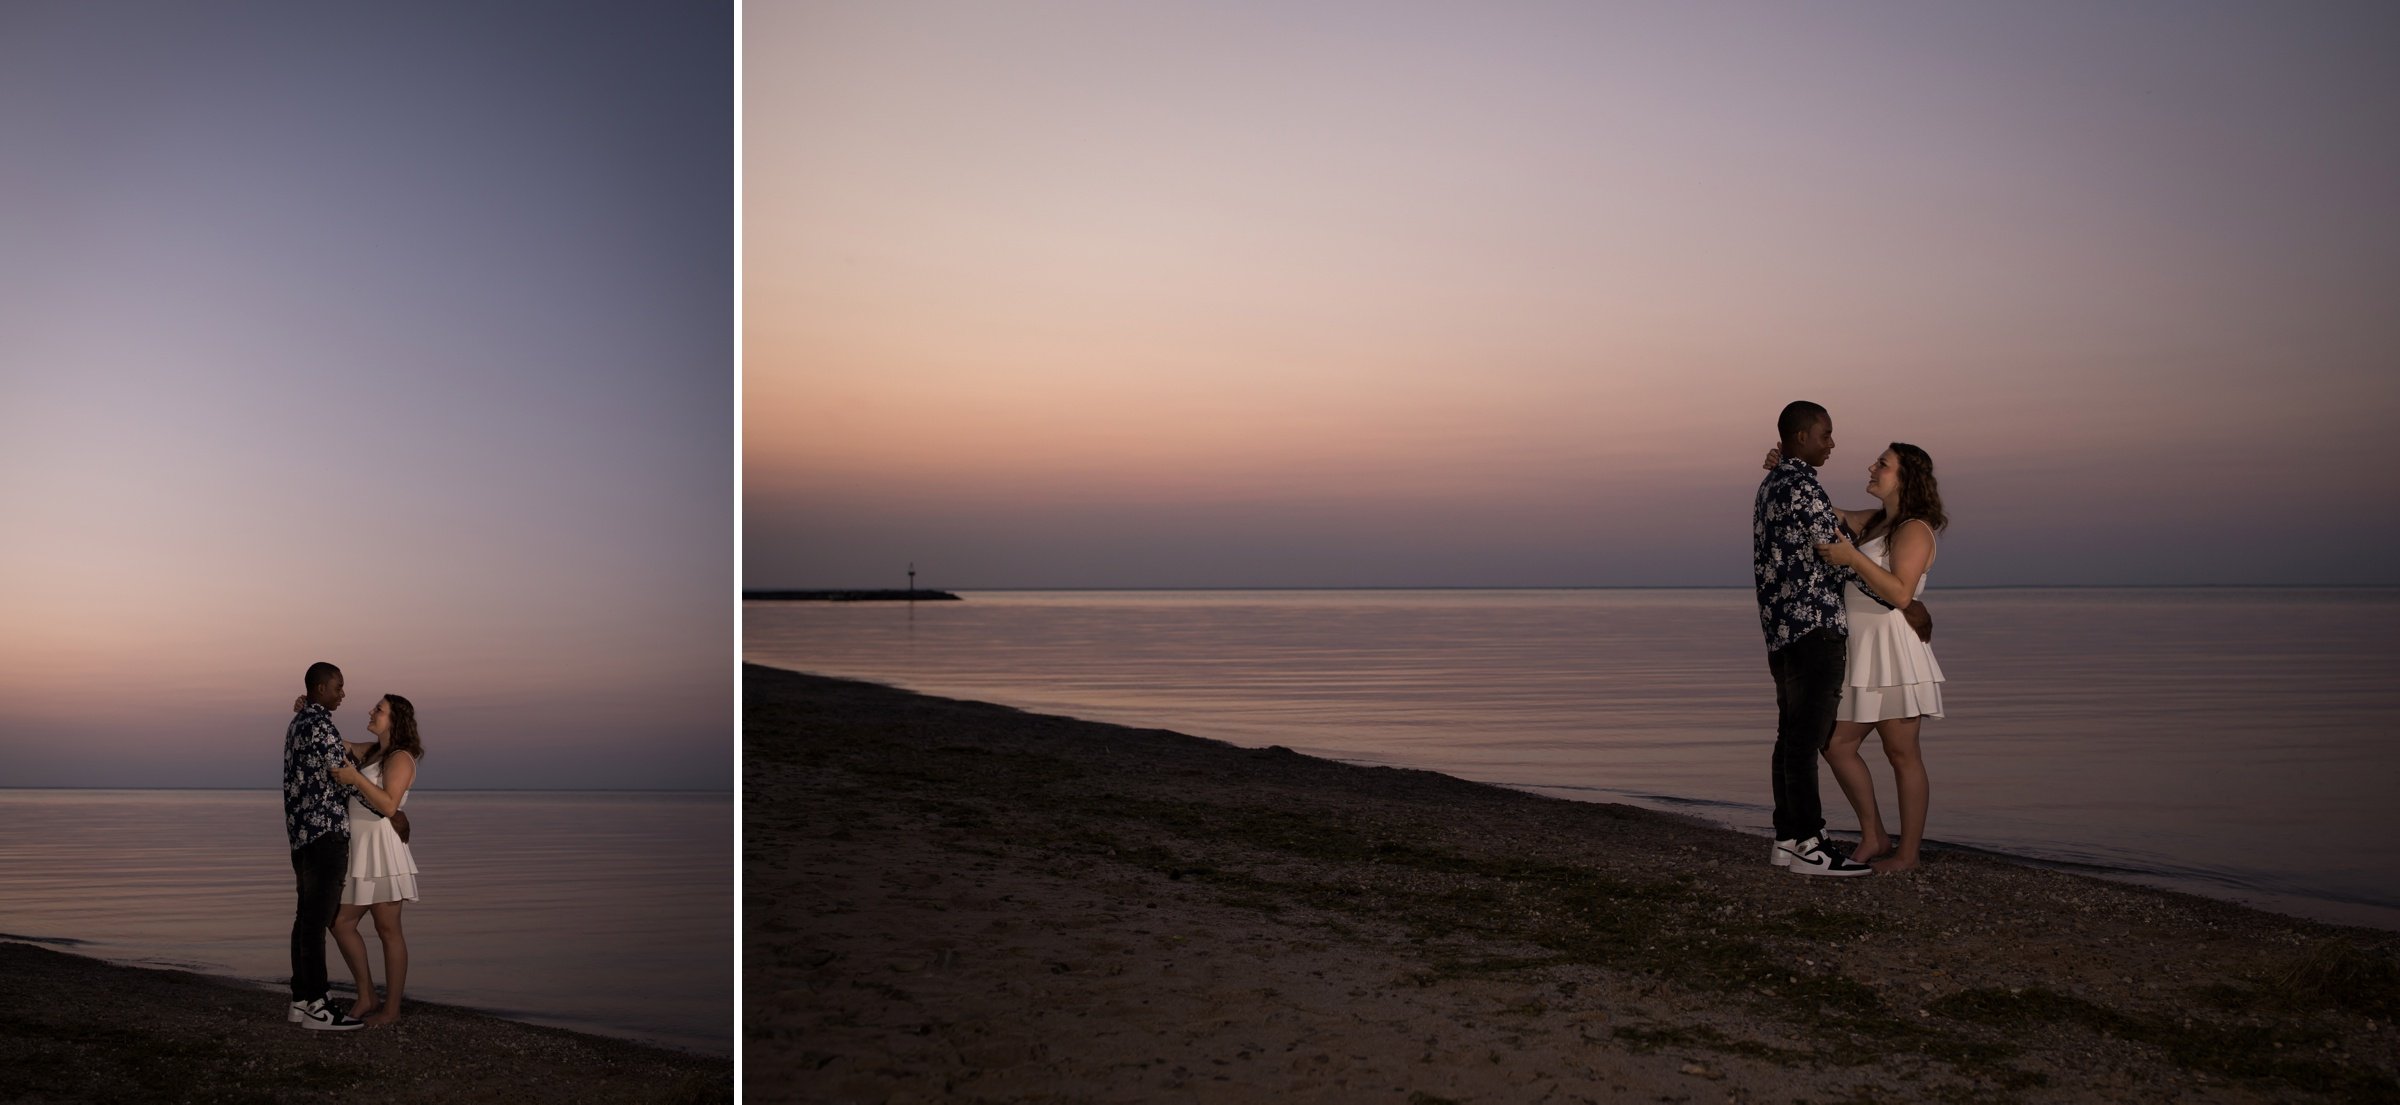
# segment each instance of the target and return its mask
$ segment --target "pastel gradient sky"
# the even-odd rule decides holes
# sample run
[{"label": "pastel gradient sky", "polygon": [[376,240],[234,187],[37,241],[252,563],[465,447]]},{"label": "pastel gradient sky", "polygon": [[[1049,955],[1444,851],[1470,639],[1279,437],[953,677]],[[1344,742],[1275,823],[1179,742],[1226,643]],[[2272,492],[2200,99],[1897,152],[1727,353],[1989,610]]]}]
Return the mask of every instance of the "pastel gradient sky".
[{"label": "pastel gradient sky", "polygon": [[1864,469],[1895,438],[1933,454],[1953,518],[1935,584],[2400,583],[2400,482],[2385,442],[2400,401],[2400,11],[2387,4],[1868,4],[960,3],[755,4],[745,9],[745,585],[900,586],[909,560],[932,587],[1747,585],[1749,505],[1777,410],[1796,397],[1831,407],[1841,445],[1826,475],[1839,503],[1865,506]]},{"label": "pastel gradient sky", "polygon": [[406,694],[420,710],[429,788],[731,788],[734,611],[733,22],[730,4],[9,4],[0,17],[0,537],[0,786],[278,786],[281,731],[309,662],[344,666],[352,699],[335,717],[358,740],[376,695]]}]

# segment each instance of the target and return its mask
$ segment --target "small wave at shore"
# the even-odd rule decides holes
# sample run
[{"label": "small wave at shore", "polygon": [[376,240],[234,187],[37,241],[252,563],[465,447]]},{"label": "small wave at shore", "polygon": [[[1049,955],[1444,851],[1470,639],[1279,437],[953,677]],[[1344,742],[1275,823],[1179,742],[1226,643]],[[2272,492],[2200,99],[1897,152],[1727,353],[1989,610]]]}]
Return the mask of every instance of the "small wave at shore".
[{"label": "small wave at shore", "polygon": [[46,937],[7,933],[0,933],[0,940],[26,943],[67,947],[88,945],[88,941],[64,937]]},{"label": "small wave at shore", "polygon": [[[2027,842],[1989,843],[1928,838],[1922,843],[1925,851],[1980,855],[2000,860],[2228,900],[2316,920],[2400,931],[2400,894],[2363,892],[2320,886],[2274,872],[2180,864]],[[1765,834],[1771,831],[1771,808],[1758,804],[1593,786],[1501,782],[1511,789],[1580,801],[1622,801],[1649,809],[1692,814],[1727,829]],[[1854,839],[1857,833],[1828,828],[1827,835],[1836,839]]]}]

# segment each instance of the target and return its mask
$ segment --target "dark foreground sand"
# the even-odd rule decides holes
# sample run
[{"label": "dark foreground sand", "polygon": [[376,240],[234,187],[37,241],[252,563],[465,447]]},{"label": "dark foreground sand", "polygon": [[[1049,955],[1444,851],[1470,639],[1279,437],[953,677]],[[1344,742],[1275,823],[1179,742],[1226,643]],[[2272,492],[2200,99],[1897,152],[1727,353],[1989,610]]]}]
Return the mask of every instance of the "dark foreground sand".
[{"label": "dark foreground sand", "polygon": [[1969,855],[1938,854],[1915,876],[1853,880],[1802,879],[1769,868],[1764,841],[1637,808],[1553,800],[1422,772],[1375,769],[753,667],[746,677],[745,1099],[752,1102],[1567,1102],[2400,1101],[2400,939]]},{"label": "dark foreground sand", "polygon": [[285,1022],[286,994],[198,974],[120,966],[16,942],[0,942],[0,1103],[133,1103],[466,1102],[581,1105],[602,1102],[680,1104],[733,1101],[732,1062],[506,1020],[458,1008],[410,1001],[403,1020],[393,1026],[343,1033],[313,1032]]}]

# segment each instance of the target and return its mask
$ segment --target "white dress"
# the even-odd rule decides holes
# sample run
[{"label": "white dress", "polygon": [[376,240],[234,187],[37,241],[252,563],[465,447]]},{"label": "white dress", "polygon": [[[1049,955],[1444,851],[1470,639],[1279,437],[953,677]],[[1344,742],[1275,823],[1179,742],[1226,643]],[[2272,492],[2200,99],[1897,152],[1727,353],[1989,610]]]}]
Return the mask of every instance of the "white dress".
[{"label": "white dress", "polygon": [[[1840,720],[1865,723],[1918,716],[1943,718],[1940,683],[1945,679],[1928,643],[1920,640],[1899,610],[1884,607],[1853,582],[1845,585],[1844,596],[1848,634],[1845,679],[1837,716]],[[1891,570],[1887,534],[1859,544],[1859,551],[1887,570]],[[1922,597],[1927,579],[1921,575],[1912,597]]]},{"label": "white dress", "polygon": [[[365,804],[354,794],[349,802],[348,812],[351,826],[347,871],[340,903],[345,904],[366,904],[419,900],[416,879],[417,869],[410,850],[391,823]],[[379,762],[362,768],[360,773],[380,789],[383,785],[383,764]],[[398,808],[405,810],[408,795],[403,794]]]}]

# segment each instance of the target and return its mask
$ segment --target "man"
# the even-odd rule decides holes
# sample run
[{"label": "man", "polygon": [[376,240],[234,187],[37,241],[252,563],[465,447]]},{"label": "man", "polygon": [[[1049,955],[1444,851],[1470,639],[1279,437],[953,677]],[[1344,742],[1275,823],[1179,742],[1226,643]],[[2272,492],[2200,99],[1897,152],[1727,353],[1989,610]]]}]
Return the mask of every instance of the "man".
[{"label": "man", "polygon": [[330,715],[344,699],[344,679],[339,669],[328,662],[311,664],[304,676],[307,704],[288,724],[284,746],[283,797],[298,899],[291,937],[291,1000],[287,1020],[313,1030],[347,1031],[363,1028],[365,1023],[348,1016],[330,1001],[324,941],[338,910],[349,845],[347,791],[334,779],[335,770],[348,765],[347,754]]},{"label": "man", "polygon": [[[1778,720],[1772,767],[1775,840],[1770,861],[1796,874],[1850,877],[1872,874],[1872,868],[1834,854],[1824,844],[1817,762],[1831,736],[1837,716],[1845,670],[1847,629],[1842,586],[1857,579],[1854,572],[1825,563],[1814,547],[1841,539],[1842,525],[1816,475],[1835,447],[1830,413],[1817,404],[1799,400],[1786,406],[1777,420],[1782,460],[1761,482],[1754,505],[1754,577],[1776,693]],[[1921,637],[1930,635],[1930,620],[1921,603],[1912,602],[1905,612]]]}]

